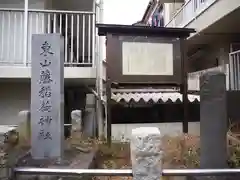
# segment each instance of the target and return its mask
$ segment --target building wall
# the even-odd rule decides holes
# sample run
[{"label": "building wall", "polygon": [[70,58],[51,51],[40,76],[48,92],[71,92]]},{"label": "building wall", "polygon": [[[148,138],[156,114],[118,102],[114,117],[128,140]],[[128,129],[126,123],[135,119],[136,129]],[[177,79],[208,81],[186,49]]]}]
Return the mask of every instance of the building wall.
[{"label": "building wall", "polygon": [[169,22],[178,10],[182,7],[183,3],[164,3],[164,19],[165,25]]},{"label": "building wall", "polygon": [[185,20],[181,25],[187,28],[196,28],[198,32],[200,32],[205,29],[212,25],[218,21],[222,18],[237,10],[238,9],[240,5],[239,0],[230,0],[232,1],[224,0],[208,0],[208,3],[203,4],[196,13],[188,12],[192,15],[189,16],[192,17]]},{"label": "building wall", "polygon": [[[30,82],[18,82],[20,83],[11,82],[5,83],[1,82],[0,85],[0,125],[15,125],[19,123],[18,113],[23,110],[28,110],[30,109],[30,105],[31,87]],[[65,114],[65,123],[70,123],[70,114],[72,110],[77,110],[75,109],[83,110],[85,109],[86,97],[85,93],[86,93],[84,88],[82,87],[65,87],[65,108],[64,106]]]},{"label": "building wall", "polygon": [[[161,135],[170,135],[174,136],[182,133],[182,123],[152,123],[146,124],[146,123],[144,124],[112,124],[112,135],[113,139],[117,140],[128,139],[131,137],[131,133],[132,129],[140,127],[157,127],[160,129]],[[200,135],[200,123],[198,122],[190,122],[189,125],[189,134],[198,135]]]},{"label": "building wall", "polygon": [[199,56],[198,58],[191,60],[190,61],[190,67],[189,71],[192,72],[199,71],[201,70],[210,68],[226,64],[228,64],[229,58],[230,47],[230,43],[220,43],[216,44],[211,44],[206,47],[207,48],[202,50],[205,51],[202,56]]},{"label": "building wall", "polygon": [[30,83],[0,83],[0,125],[14,125],[18,123],[19,122],[18,115],[19,111],[29,109],[30,101]]},{"label": "building wall", "polygon": [[76,11],[92,11],[93,9],[93,0],[66,0],[68,1],[64,0],[51,0],[52,2],[52,8],[55,9],[63,10]]}]

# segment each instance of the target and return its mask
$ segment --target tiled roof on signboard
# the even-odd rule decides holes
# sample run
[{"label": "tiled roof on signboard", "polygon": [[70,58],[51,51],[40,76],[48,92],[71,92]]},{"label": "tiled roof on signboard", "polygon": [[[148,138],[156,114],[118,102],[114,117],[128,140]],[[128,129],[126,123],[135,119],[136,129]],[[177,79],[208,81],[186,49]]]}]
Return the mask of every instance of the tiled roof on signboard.
[{"label": "tiled roof on signboard", "polygon": [[98,29],[98,35],[101,36],[105,36],[108,34],[122,35],[141,36],[146,36],[165,37],[185,38],[189,37],[190,34],[196,32],[194,29],[184,28],[172,28],[160,27],[140,26],[127,25],[111,24],[96,24],[96,25]]},{"label": "tiled roof on signboard", "polygon": [[[138,102],[142,101],[146,103],[152,102],[155,103],[161,103],[172,102],[170,103],[182,102],[182,94],[178,92],[114,92],[116,93],[112,93],[112,100],[116,101],[117,102],[122,102],[120,101],[128,102],[133,101],[137,103]],[[189,102],[193,103],[197,103],[200,102],[200,96],[198,95],[189,94],[188,97]]]}]

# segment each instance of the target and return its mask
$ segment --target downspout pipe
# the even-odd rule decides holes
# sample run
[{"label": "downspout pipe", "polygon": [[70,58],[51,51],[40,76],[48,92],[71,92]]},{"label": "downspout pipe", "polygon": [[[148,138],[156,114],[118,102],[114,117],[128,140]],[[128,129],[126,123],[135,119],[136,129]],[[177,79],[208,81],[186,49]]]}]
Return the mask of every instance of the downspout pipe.
[{"label": "downspout pipe", "polygon": [[[102,66],[103,66],[102,62],[104,58],[104,54],[103,53],[105,45],[104,44],[104,37],[100,36],[98,36],[97,39],[97,51],[98,57],[97,55],[96,72],[96,85],[97,95],[98,97],[96,103],[97,125],[98,123],[98,135],[101,140],[104,136],[104,124],[103,120],[102,97],[102,88],[103,84],[102,79],[103,81],[102,72]],[[100,11],[96,10],[96,16],[100,16],[96,18],[98,22],[96,23],[103,23],[103,2],[104,4],[103,0],[99,0],[97,7],[99,10]],[[95,4],[96,2],[96,0],[95,0]]]},{"label": "downspout pipe", "polygon": [[23,62],[25,66],[27,66],[28,58],[28,18],[29,6],[29,2],[28,0],[24,0],[24,32],[23,36],[24,40],[23,49],[24,49],[23,56]]}]

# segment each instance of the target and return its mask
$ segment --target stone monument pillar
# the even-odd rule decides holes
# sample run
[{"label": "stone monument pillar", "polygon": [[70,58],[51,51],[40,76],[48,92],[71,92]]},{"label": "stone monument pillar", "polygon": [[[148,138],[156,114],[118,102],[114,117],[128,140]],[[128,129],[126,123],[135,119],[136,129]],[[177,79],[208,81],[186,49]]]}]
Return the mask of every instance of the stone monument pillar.
[{"label": "stone monument pillar", "polygon": [[84,120],[83,119],[84,128],[83,132],[85,136],[90,137],[95,137],[96,133],[96,127],[97,129],[96,123],[97,125],[96,121],[95,102],[95,96],[92,94],[87,94],[86,100],[86,104]]},{"label": "stone monument pillar", "polygon": [[227,124],[227,101],[226,82],[226,78],[224,74],[219,72],[214,72],[210,73],[207,73],[200,77],[200,146],[201,150],[200,163],[201,168],[227,168],[227,148],[226,144],[227,132],[228,129]]},{"label": "stone monument pillar", "polygon": [[64,58],[64,48],[63,40],[60,34],[37,34],[32,36],[32,56],[31,60],[32,64],[31,71],[31,131],[31,154],[34,159],[56,158],[60,159],[63,153],[64,135]]}]

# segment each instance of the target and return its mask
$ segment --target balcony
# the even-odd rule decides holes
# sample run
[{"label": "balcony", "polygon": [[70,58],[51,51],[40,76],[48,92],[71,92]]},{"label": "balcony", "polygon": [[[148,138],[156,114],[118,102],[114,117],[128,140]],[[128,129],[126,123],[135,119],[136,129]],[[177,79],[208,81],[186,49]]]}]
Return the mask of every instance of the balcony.
[{"label": "balcony", "polygon": [[95,14],[92,12],[86,12],[47,10],[29,10],[28,31],[28,56],[26,62],[23,57],[24,49],[25,51],[24,42],[24,11],[15,9],[0,9],[0,20],[2,25],[0,28],[0,65],[14,65],[27,66],[31,64],[31,38],[32,34],[53,33],[60,33],[64,38],[65,55],[64,60],[65,66],[93,66],[93,57],[94,57],[92,49],[93,49],[93,38],[95,34]]},{"label": "balcony", "polygon": [[166,27],[176,27],[180,28],[182,27],[189,28],[193,28],[197,30],[196,34],[200,32],[202,37],[192,35],[189,40],[191,40],[193,44],[206,44],[212,42],[219,39],[220,37],[223,38],[221,35],[226,33],[225,40],[230,41],[234,41],[235,37],[233,37],[233,34],[238,34],[240,30],[235,24],[239,22],[238,18],[240,13],[240,0],[231,0],[231,4],[229,0],[188,0],[175,14],[171,19],[166,25]]},{"label": "balcony", "polygon": [[213,4],[218,0],[188,0],[182,7],[179,11],[176,12],[176,13],[170,21],[166,26],[169,27],[185,27],[202,13]]},{"label": "balcony", "polygon": [[[28,16],[28,28],[27,37],[25,38],[26,34],[24,31],[24,9],[0,9],[0,20],[1,24],[0,31],[0,66],[1,70],[0,74],[0,78],[8,77],[13,78],[30,77],[31,55],[31,40],[32,34],[55,33],[60,33],[64,39],[64,59],[65,71],[67,71],[66,75],[72,77],[81,77],[87,70],[86,78],[93,76],[95,76],[93,70],[94,65],[95,33],[95,12],[74,11],[42,10],[36,10],[30,9]],[[14,68],[14,74],[10,74],[9,68]],[[27,38],[27,47],[23,40]],[[78,70],[82,67],[85,67],[81,69],[81,74]],[[76,73],[73,74],[74,69]],[[4,74],[5,71],[8,75]]]}]

